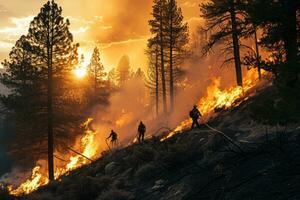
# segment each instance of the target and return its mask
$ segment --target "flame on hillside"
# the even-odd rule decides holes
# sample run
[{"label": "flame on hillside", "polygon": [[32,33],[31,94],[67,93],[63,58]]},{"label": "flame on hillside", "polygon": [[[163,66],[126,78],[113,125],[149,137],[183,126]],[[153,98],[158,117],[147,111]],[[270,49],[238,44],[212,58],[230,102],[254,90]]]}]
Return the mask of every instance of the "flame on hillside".
[{"label": "flame on hillside", "polygon": [[[213,78],[211,85],[207,89],[206,95],[199,100],[197,104],[198,108],[203,116],[202,119],[204,121],[208,120],[211,116],[215,109],[227,109],[238,105],[238,103],[244,101],[249,97],[248,92],[257,85],[258,81],[258,75],[256,69],[252,69],[248,71],[246,75],[243,79],[243,87],[239,86],[231,87],[227,89],[221,89],[220,85],[222,79],[218,78]],[[162,141],[169,138],[185,129],[190,127],[192,123],[192,119],[187,119],[183,121],[171,132],[166,136],[161,139]],[[265,71],[261,72],[265,75],[268,73]]]},{"label": "flame on hillside", "polygon": [[[202,97],[197,104],[203,116],[204,121],[209,119],[213,114],[215,109],[227,109],[237,105],[241,102],[249,97],[248,92],[257,85],[258,79],[257,70],[251,69],[244,78],[244,87],[232,87],[225,89],[221,89],[221,81],[219,77],[212,80],[212,84],[208,87],[206,96]],[[85,133],[72,149],[78,153],[71,152],[67,155],[61,155],[57,153],[57,158],[66,158],[66,162],[62,164],[60,160],[56,161],[55,179],[59,179],[63,175],[65,175],[78,168],[90,162],[90,159],[95,159],[100,152],[99,143],[96,139],[96,132],[92,129],[90,125],[93,120],[91,117],[82,125],[85,129]],[[30,178],[22,183],[19,187],[15,188],[11,186],[8,187],[10,194],[15,196],[19,196],[30,193],[45,185],[49,182],[45,168],[41,165],[37,164],[37,166],[33,168]],[[115,120],[115,125],[118,127],[128,124],[133,118],[133,113],[122,110],[122,114],[119,118]],[[191,125],[191,120],[187,119],[182,122],[171,132],[161,140],[164,140],[185,129]]]},{"label": "flame on hillside", "polygon": [[[79,147],[78,153],[82,154],[83,156],[77,154],[73,156],[72,155],[68,156],[69,158],[67,162],[61,167],[57,167],[55,170],[55,179],[59,179],[63,175],[67,174],[72,171],[90,162],[87,158],[95,158],[97,155],[98,146],[96,141],[95,143],[95,138],[96,132],[91,129],[90,125],[93,120],[94,119],[90,118],[82,125],[85,129],[85,135],[80,139],[79,143],[80,149]],[[46,172],[42,170],[42,166],[38,165],[33,168],[31,173],[31,177],[24,182],[19,186],[17,188],[13,188],[13,186],[8,186],[8,189],[11,195],[18,196],[25,195],[23,194],[28,194],[49,183],[49,180]]]}]

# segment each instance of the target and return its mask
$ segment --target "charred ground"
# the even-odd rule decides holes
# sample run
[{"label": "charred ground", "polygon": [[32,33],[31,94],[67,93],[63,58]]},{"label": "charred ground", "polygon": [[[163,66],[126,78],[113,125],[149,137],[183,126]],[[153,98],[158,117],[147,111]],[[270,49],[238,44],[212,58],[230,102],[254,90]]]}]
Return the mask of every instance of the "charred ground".
[{"label": "charred ground", "polygon": [[[107,152],[98,160],[27,196],[23,196],[17,199],[30,199],[49,200],[53,199],[92,200],[163,199],[184,199],[188,200],[193,199],[299,199],[300,178],[298,169],[300,165],[300,126],[296,123],[290,124],[287,128],[283,126],[268,126],[257,123],[251,116],[253,112],[253,107],[261,103],[261,99],[266,99],[266,95],[273,98],[273,100],[279,99],[275,87],[269,87],[232,110],[220,112],[217,118],[213,119],[209,124],[225,133],[242,147],[243,152],[231,145],[221,136],[203,125],[201,129],[187,130],[172,137],[167,140],[160,142],[158,137],[154,137],[141,146],[136,144],[113,152]],[[15,199],[3,194],[2,199]]]}]

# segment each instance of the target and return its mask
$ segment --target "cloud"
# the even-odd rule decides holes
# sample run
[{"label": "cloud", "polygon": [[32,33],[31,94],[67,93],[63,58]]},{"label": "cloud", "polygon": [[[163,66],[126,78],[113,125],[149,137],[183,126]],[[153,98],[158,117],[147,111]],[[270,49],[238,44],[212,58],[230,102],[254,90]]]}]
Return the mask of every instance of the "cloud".
[{"label": "cloud", "polygon": [[147,41],[147,40],[149,37],[149,35],[139,38],[133,39],[131,39],[120,41],[108,43],[102,43],[101,47],[103,48],[101,49],[109,48],[116,45],[122,45],[126,44],[139,42],[143,42]]},{"label": "cloud", "polygon": [[15,17],[11,17],[10,20],[10,22],[14,25],[9,27],[0,28],[0,34],[2,33],[9,34],[15,36],[19,36],[26,33],[28,30],[30,22],[33,20],[34,16],[28,16],[24,17],[20,17],[20,18]]},{"label": "cloud", "polygon": [[0,41],[0,50],[3,49],[8,49],[12,48],[14,44],[12,43],[7,42],[3,41]]},{"label": "cloud", "polygon": [[85,27],[79,27],[78,29],[72,30],[71,29],[71,33],[75,35],[83,33],[86,33],[88,31],[89,27],[87,26]]}]

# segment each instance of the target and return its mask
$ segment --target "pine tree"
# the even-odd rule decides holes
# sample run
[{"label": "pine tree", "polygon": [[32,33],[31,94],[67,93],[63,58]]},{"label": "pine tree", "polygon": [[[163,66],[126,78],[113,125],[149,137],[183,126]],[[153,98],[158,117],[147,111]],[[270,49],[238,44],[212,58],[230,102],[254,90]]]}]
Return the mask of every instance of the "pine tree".
[{"label": "pine tree", "polygon": [[237,16],[240,1],[232,0],[213,0],[206,3],[202,3],[200,6],[201,15],[206,21],[206,26],[204,29],[206,32],[211,31],[213,32],[209,39],[209,41],[205,47],[205,53],[212,49],[217,43],[221,43],[231,41],[226,45],[228,49],[232,50],[234,57],[230,58],[225,61],[226,62],[234,60],[236,73],[237,85],[241,86],[243,85],[241,64],[240,51],[240,47],[239,36],[243,34],[241,28],[242,20]]},{"label": "pine tree", "polygon": [[268,66],[269,70],[279,75],[280,79],[289,85],[293,84],[297,82],[300,71],[299,56],[298,58],[299,50],[299,45],[298,40],[300,36],[298,31],[300,19],[297,19],[297,12],[299,12],[300,6],[300,2],[296,1],[277,0],[279,1],[270,0],[262,1],[256,0],[245,1],[244,11],[247,12],[250,21],[257,27],[261,29],[263,33],[260,41],[260,45],[273,53],[273,60],[277,61],[279,62],[265,62],[265,65]]},{"label": "pine tree", "polygon": [[95,100],[98,99],[99,95],[101,94],[100,90],[103,89],[104,89],[104,79],[106,75],[103,64],[101,62],[99,49],[96,47],[93,52],[88,69],[88,74],[90,79],[92,80],[93,84],[94,91],[93,94]]},{"label": "pine tree", "polygon": [[165,29],[168,24],[167,15],[166,10],[168,9],[166,0],[154,0],[154,3],[152,13],[153,19],[149,20],[150,30],[150,32],[154,35],[153,39],[150,39],[149,42],[154,44],[150,44],[149,46],[153,46],[151,45],[156,44],[159,46],[160,66],[161,83],[162,87],[162,91],[163,111],[165,115],[167,112],[167,101],[166,70],[165,66],[166,40],[166,33]]},{"label": "pine tree", "polygon": [[151,38],[148,43],[148,48],[146,52],[149,62],[149,66],[147,70],[147,75],[146,80],[145,82],[150,91],[150,96],[153,97],[154,95],[155,103],[155,111],[157,118],[159,114],[159,102],[161,89],[160,86],[161,85],[159,81],[160,74],[159,65],[159,52],[158,48],[160,48],[156,45],[152,45]]},{"label": "pine tree", "polygon": [[[43,94],[43,89],[41,75],[42,71],[43,70],[37,67],[38,61],[37,57],[31,52],[35,49],[30,43],[28,36],[21,36],[12,49],[9,55],[9,59],[4,61],[3,65],[5,69],[5,73],[1,74],[0,81],[11,91],[7,96],[2,95],[0,100],[7,112],[5,117],[12,123],[14,124],[16,134],[13,136],[18,140],[22,140],[22,143],[9,142],[8,147],[10,149],[14,149],[14,152],[21,152],[22,156],[16,156],[17,153],[13,153],[16,158],[19,158],[17,162],[23,162],[25,155],[31,155],[31,157],[36,157],[41,152],[37,150],[42,147],[36,143],[36,138],[40,139],[40,133],[43,132],[45,124],[43,120],[44,114],[43,105],[44,107],[45,97],[39,94]],[[35,120],[35,124],[31,122]]]},{"label": "pine tree", "polygon": [[117,84],[118,81],[116,80],[118,79],[117,74],[115,68],[111,69],[108,73],[108,88],[109,86],[110,90],[114,90],[112,89],[116,88]]},{"label": "pine tree", "polygon": [[128,56],[127,55],[123,55],[120,60],[116,69],[118,71],[116,71],[118,79],[118,82],[119,86],[123,86],[130,78],[130,61]]},{"label": "pine tree", "polygon": [[177,7],[177,2],[174,0],[168,0],[167,2],[168,10],[167,15],[168,25],[166,29],[167,34],[167,39],[169,55],[169,77],[170,109],[172,110],[174,109],[175,97],[175,93],[174,82],[176,78],[176,67],[179,68],[179,66],[184,60],[188,53],[187,49],[188,39],[188,28],[187,23],[183,23],[183,17],[181,9]]},{"label": "pine tree", "polygon": [[70,23],[62,17],[62,8],[57,5],[54,1],[48,1],[41,9],[40,13],[38,14],[30,24],[29,33],[30,42],[39,48],[35,53],[39,59],[40,65],[43,70],[43,77],[46,83],[47,108],[48,144],[48,166],[49,180],[54,180],[54,163],[53,159],[54,143],[54,129],[56,124],[54,124],[55,116],[59,118],[63,117],[59,113],[62,101],[58,99],[63,97],[64,86],[66,85],[66,78],[70,74],[73,65],[77,60],[77,54],[76,52],[78,45],[73,43],[73,37],[69,30]]}]

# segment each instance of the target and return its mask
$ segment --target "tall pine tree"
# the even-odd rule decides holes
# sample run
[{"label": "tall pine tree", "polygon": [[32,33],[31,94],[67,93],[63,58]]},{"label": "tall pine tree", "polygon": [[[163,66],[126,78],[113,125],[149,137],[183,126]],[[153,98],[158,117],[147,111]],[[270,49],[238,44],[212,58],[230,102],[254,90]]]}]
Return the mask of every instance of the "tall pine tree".
[{"label": "tall pine tree", "polygon": [[166,40],[166,33],[165,29],[167,25],[168,27],[167,20],[167,12],[166,14],[167,6],[167,1],[165,0],[154,0],[154,3],[152,13],[153,19],[149,20],[150,30],[152,34],[154,39],[150,39],[149,41],[150,45],[147,46],[151,46],[155,44],[159,46],[160,68],[161,81],[162,89],[162,93],[163,111],[165,115],[167,112],[167,94],[166,73],[165,58],[166,50],[166,46],[167,44],[165,40]]},{"label": "tall pine tree", "polygon": [[183,17],[181,9],[177,5],[176,0],[168,0],[167,3],[168,10],[167,15],[167,24],[166,31],[169,55],[169,84],[170,102],[170,106],[171,112],[174,108],[175,100],[175,89],[174,84],[176,77],[176,68],[180,67],[187,55],[188,51],[187,52],[188,36],[188,28],[187,23],[183,23]]},{"label": "tall pine tree", "polygon": [[101,62],[100,53],[98,48],[96,47],[95,47],[91,58],[90,63],[88,66],[88,75],[93,86],[93,96],[96,103],[99,99],[100,94],[102,94],[103,93],[99,90],[104,90],[104,79],[106,75],[103,64]]},{"label": "tall pine tree", "polygon": [[53,158],[54,146],[54,130],[56,130],[59,120],[62,116],[60,112],[62,105],[66,83],[68,77],[72,69],[73,64],[77,61],[77,54],[76,52],[78,45],[73,43],[73,37],[69,30],[70,23],[62,17],[62,8],[57,5],[54,1],[48,1],[41,9],[39,13],[30,24],[29,33],[30,42],[38,48],[34,53],[38,56],[40,65],[43,71],[42,77],[45,81],[47,101],[46,105],[48,134],[48,166],[49,180],[54,180],[54,162]]},{"label": "tall pine tree", "polygon": [[[239,37],[241,33],[241,26],[242,20],[238,16],[238,11],[240,1],[234,0],[211,0],[211,1],[204,3],[200,5],[201,16],[206,20],[206,25],[204,30],[208,32],[213,32],[210,36],[209,41],[204,48],[206,53],[218,43],[225,43],[229,51],[232,51],[233,57],[226,60],[227,61],[231,61],[233,60],[235,64],[236,76],[237,85],[243,86],[242,72],[241,65],[240,50],[240,46]],[[226,43],[227,41],[231,41],[227,44]]]}]

